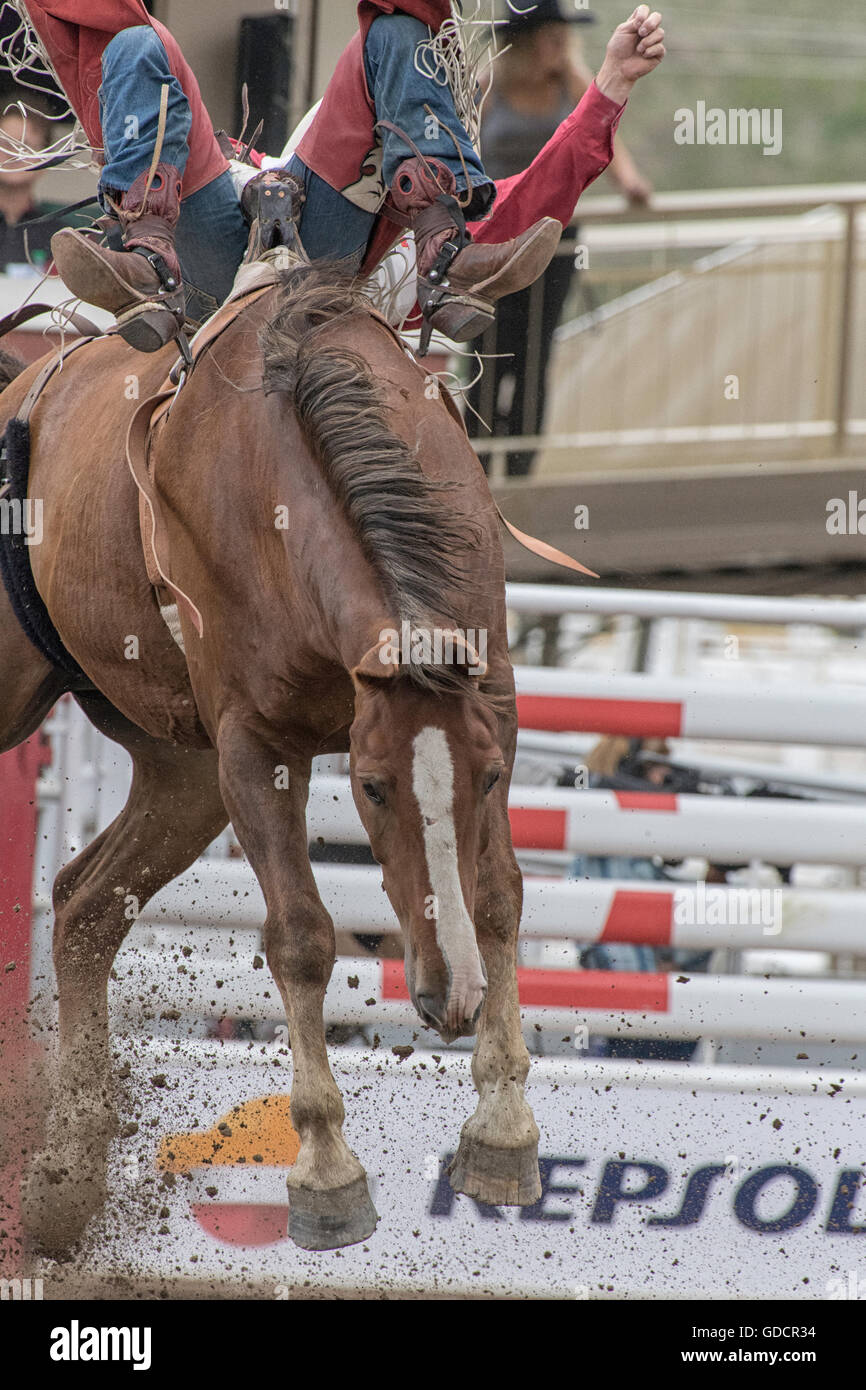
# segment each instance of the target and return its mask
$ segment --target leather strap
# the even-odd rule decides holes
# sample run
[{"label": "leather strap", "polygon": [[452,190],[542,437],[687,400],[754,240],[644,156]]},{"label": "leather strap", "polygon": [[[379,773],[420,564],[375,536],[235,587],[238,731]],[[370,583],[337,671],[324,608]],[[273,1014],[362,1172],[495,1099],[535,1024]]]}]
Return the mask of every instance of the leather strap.
[{"label": "leather strap", "polygon": [[558,565],[595,578],[600,578],[598,574],[548,543],[535,538],[516,527],[506,518],[498,505],[494,504],[500,520],[512,536],[521,546],[539,557]]},{"label": "leather strap", "polygon": [[[166,131],[169,90],[169,85],[164,82],[161,86],[156,136],[152,159],[145,178],[140,207],[137,214],[127,214],[127,222],[131,224],[143,215],[150,190],[159,165]],[[106,200],[114,209],[115,213],[119,216],[121,209],[121,204],[117,204],[110,198],[106,196]]]},{"label": "leather strap", "polygon": [[194,363],[210,346],[237,318],[243,309],[273,289],[278,281],[274,281],[255,287],[236,299],[229,300],[198,330],[190,342],[190,346]]},{"label": "leather strap", "polygon": [[[36,317],[46,313],[51,313],[56,306],[43,303],[29,303],[0,318],[0,338]],[[67,316],[67,321],[81,334],[89,338],[101,336],[103,331],[85,316],[75,311]]]},{"label": "leather strap", "polygon": [[40,371],[29,389],[17,413],[17,418],[24,423],[28,423],[31,414],[46,384],[63,363],[69,355],[91,341],[89,337],[81,337],[71,344],[58,350]]},{"label": "leather strap", "polygon": [[[133,478],[149,515],[151,535],[150,555],[146,555],[147,562],[152,558],[163,585],[172,593],[179,605],[185,608],[199,637],[203,636],[203,619],[200,611],[190,597],[168,578],[159,560],[161,533],[158,515],[151,496],[152,486],[148,465],[150,436],[157,423],[167,414],[171,400],[179,388],[169,385],[141,403],[131,419],[126,438],[126,458]],[[149,575],[153,579],[151,568],[148,562]]]},{"label": "leather strap", "polygon": [[[153,485],[149,469],[150,442],[155,428],[168,415],[173,399],[181,388],[176,382],[173,369],[159,390],[141,403],[133,415],[127,431],[125,451],[128,466],[136,484],[149,521],[150,547],[144,551],[150,579],[154,581],[154,566],[160,582],[186,611],[199,637],[203,636],[203,617],[193,600],[169,579],[159,559],[162,535],[158,513],[153,503]],[[274,288],[275,281],[258,286],[222,306],[195,336],[190,345],[194,364],[212,344],[238,317],[244,309]]]}]

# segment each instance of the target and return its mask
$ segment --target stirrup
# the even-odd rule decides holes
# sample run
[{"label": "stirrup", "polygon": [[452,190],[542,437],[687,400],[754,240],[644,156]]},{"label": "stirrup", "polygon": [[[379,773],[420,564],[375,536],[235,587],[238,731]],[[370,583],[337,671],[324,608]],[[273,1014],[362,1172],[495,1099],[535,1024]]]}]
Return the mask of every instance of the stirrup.
[{"label": "stirrup", "polygon": [[429,349],[431,335],[434,330],[453,342],[468,342],[484,333],[496,321],[494,308],[479,302],[476,306],[460,301],[452,301],[441,305],[429,316],[424,316],[419,336],[418,357],[425,357]]},{"label": "stirrup", "polygon": [[136,350],[147,353],[157,351],[175,339],[182,330],[185,316],[185,295],[177,277],[171,272],[161,254],[145,247],[132,247],[129,254],[139,254],[152,265],[166,291],[165,297],[143,299],[116,315],[119,336]]},{"label": "stirrup", "polygon": [[426,281],[418,280],[418,299],[422,312],[422,322],[417,355],[424,358],[427,354],[433,329],[454,342],[467,342],[485,332],[495,321],[495,310],[494,305],[479,296],[464,292],[459,294],[451,290],[447,283],[432,288]]},{"label": "stirrup", "polygon": [[[467,341],[477,336],[494,322],[493,306],[480,298],[467,294],[459,295],[450,289],[449,268],[470,239],[458,207],[459,223],[455,237],[444,242],[440,248],[435,261],[426,275],[418,277],[417,288],[418,302],[422,312],[422,324],[419,341],[418,355],[424,357],[428,352],[431,335],[434,328],[454,341]],[[437,202],[457,202],[443,197]]]},{"label": "stirrup", "polygon": [[147,305],[137,306],[132,310],[117,317],[118,333],[129,345],[142,352],[148,353],[158,351],[176,338],[179,328],[177,318],[168,310],[161,306],[151,303]]},{"label": "stirrup", "polygon": [[143,301],[116,315],[117,332],[125,341],[139,351],[147,353],[157,351],[176,339],[182,331],[185,319],[182,292],[178,304],[151,299]]}]

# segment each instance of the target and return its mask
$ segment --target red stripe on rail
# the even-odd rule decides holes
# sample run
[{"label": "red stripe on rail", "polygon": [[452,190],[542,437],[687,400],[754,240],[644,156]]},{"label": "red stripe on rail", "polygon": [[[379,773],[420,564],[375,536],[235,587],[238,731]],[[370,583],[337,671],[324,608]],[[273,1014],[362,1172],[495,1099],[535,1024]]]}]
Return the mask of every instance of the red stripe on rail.
[{"label": "red stripe on rail", "polygon": [[665,793],[624,792],[616,791],[615,797],[620,810],[678,812],[677,794]]},{"label": "red stripe on rail", "polygon": [[577,971],[518,969],[519,998],[522,1005],[543,1005],[581,1009],[598,1009],[620,1011],[667,1012],[669,1008],[669,975],[660,973],[645,973],[596,970]]},{"label": "red stripe on rail", "polygon": [[[666,974],[588,970],[584,971],[548,970],[521,968],[517,971],[520,1003],[525,1006],[551,1006],[565,1008],[667,1013],[670,1007],[670,976]],[[409,1000],[402,961],[382,961],[382,1000]]]},{"label": "red stripe on rail", "polygon": [[544,695],[517,694],[518,721],[521,727],[535,730],[557,732],[592,732],[637,735],[648,737],[679,737],[682,731],[683,705],[677,701],[629,700]]},{"label": "red stripe on rail", "polygon": [[617,890],[598,941],[651,945],[666,945],[671,943],[674,897],[673,892],[659,892],[653,893],[637,890]]},{"label": "red stripe on rail", "polygon": [[523,849],[550,850],[562,850],[566,848],[567,812],[562,809],[538,808],[524,808],[517,806],[509,806],[509,817],[514,845]]},{"label": "red stripe on rail", "polygon": [[404,966],[401,961],[389,960],[381,961],[382,973],[382,1000],[408,1000],[410,997],[405,978]]}]

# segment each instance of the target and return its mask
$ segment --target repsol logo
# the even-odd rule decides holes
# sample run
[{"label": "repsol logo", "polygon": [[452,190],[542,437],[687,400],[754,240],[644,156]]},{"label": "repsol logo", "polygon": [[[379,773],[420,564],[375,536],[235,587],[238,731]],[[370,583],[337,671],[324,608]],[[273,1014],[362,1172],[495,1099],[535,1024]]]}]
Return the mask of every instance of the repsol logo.
[{"label": "repsol logo", "polygon": [[[798,1228],[817,1215],[824,1233],[835,1235],[866,1235],[866,1225],[856,1224],[853,1214],[863,1176],[863,1168],[839,1170],[823,1202],[821,1184],[809,1171],[796,1165],[775,1163],[754,1169],[740,1180],[733,1179],[732,1161],[704,1164],[689,1173],[677,1192],[672,1190],[670,1169],[657,1161],[606,1159],[590,1197],[589,1223],[597,1225],[611,1225],[623,1207],[647,1207],[646,1224],[652,1227],[677,1228],[697,1225],[714,1206],[730,1206],[737,1221],[746,1229],[761,1234],[776,1234]],[[575,1199],[585,1191],[587,1158],[545,1157],[539,1159],[542,1193],[536,1205],[520,1208],[518,1220],[534,1222],[571,1222],[581,1214]],[[450,1217],[457,1199],[446,1176],[453,1154],[444,1156],[429,1207],[430,1216]],[[472,1200],[480,1220],[505,1220],[500,1209]],[[649,1208],[667,1197],[668,1211]]]}]

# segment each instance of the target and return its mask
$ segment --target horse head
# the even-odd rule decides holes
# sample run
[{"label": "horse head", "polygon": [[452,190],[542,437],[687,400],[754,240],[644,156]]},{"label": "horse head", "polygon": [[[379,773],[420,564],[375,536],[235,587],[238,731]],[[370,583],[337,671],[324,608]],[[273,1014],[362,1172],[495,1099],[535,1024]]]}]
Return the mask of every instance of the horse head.
[{"label": "horse head", "polygon": [[351,729],[351,780],[353,795],[374,854],[382,868],[384,886],[404,931],[406,979],[418,1015],[447,1041],[474,1033],[487,991],[487,973],[476,942],[474,919],[478,861],[486,846],[488,798],[505,771],[495,710],[477,688],[485,663],[461,634],[445,629],[446,643],[458,661],[447,693],[426,684],[417,667],[395,660],[382,640],[370,649],[352,673],[355,690],[355,717]]}]

